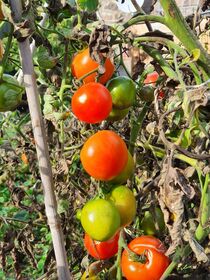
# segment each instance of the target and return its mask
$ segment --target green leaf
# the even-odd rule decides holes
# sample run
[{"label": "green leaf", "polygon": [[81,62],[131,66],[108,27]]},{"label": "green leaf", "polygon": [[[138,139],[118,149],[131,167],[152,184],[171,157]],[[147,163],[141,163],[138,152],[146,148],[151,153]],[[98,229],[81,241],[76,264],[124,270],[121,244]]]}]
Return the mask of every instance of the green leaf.
[{"label": "green leaf", "polygon": [[40,67],[44,69],[50,69],[54,67],[57,63],[58,62],[58,58],[50,56],[47,50],[47,49],[42,46],[37,49],[36,54],[37,62]]},{"label": "green leaf", "polygon": [[28,221],[30,219],[30,215],[29,215],[28,211],[24,210],[21,210],[17,212],[13,217],[16,219],[23,221]]},{"label": "green leaf", "polygon": [[77,0],[77,2],[80,8],[83,10],[93,11],[97,9],[99,2],[98,0]]}]

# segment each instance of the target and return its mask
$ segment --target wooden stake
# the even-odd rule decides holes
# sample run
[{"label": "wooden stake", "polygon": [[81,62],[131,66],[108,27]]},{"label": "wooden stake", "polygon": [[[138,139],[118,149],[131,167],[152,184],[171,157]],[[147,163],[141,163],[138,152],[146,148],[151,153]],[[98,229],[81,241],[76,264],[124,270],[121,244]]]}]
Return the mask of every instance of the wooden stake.
[{"label": "wooden stake", "polygon": [[[65,248],[63,235],[61,227],[60,219],[57,213],[57,205],[54,190],[53,183],[53,179],[48,148],[42,115],[40,107],[35,75],[31,51],[29,42],[28,38],[22,42],[19,42],[19,46],[20,54],[22,62],[22,67],[24,78],[24,84],[26,91],[27,97],[31,118],[38,160],[38,162],[44,193],[44,198],[46,214],[50,228],[56,260],[57,266],[58,279],[62,280],[66,280],[73,279],[70,275]],[[13,18],[15,22],[20,22],[22,17],[22,0],[11,0],[10,3],[13,14]]]}]

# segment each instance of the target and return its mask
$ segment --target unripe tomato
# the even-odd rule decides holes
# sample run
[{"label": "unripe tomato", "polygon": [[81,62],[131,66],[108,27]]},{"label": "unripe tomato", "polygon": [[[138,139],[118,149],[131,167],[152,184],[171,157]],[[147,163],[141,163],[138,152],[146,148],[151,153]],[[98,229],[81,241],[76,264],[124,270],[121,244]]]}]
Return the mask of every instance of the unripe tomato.
[{"label": "unripe tomato", "polygon": [[158,227],[161,232],[165,230],[165,228],[164,217],[162,212],[159,207],[155,207],[155,211],[154,215],[149,211],[145,211],[144,216],[141,222],[141,227],[146,235],[153,235],[157,234],[157,230],[155,226],[155,223],[157,223]]},{"label": "unripe tomato", "polygon": [[146,262],[142,263],[135,260],[132,260],[129,254],[125,249],[123,252],[121,262],[122,272],[127,280],[159,280],[162,275],[168,266],[170,262],[169,258],[166,256],[164,254],[166,250],[164,246],[159,239],[151,236],[141,236],[136,238],[129,243],[128,246],[129,249],[138,255],[144,254],[146,258]]},{"label": "unripe tomato", "polygon": [[110,183],[115,184],[115,185],[118,184],[118,185],[126,183],[129,178],[133,175],[135,167],[134,161],[132,156],[128,150],[128,159],[127,163],[125,167],[120,174],[110,181]]},{"label": "unripe tomato", "polygon": [[123,109],[122,110],[113,108],[108,117],[107,120],[111,122],[122,120],[128,113],[129,112],[129,108]]},{"label": "unripe tomato", "polygon": [[133,220],[136,214],[136,201],[135,197],[133,193],[128,187],[124,186],[118,186],[113,188],[108,196],[108,199],[112,201],[118,210],[120,214],[121,222],[121,226],[123,227],[129,225]]},{"label": "unripe tomato", "polygon": [[[99,67],[99,64],[90,57],[89,48],[77,53],[74,57],[72,61],[71,66],[72,75],[78,79]],[[105,73],[99,78],[99,82],[103,84],[105,84],[112,76],[114,72],[114,66],[109,58],[108,57],[105,61],[104,65],[105,69]],[[97,74],[97,72],[94,72],[83,79],[83,83],[95,82]]]},{"label": "unripe tomato", "polygon": [[112,131],[108,130],[102,130],[91,136],[85,143],[82,148],[80,155],[81,161],[84,168],[87,173],[95,179],[107,181],[112,179],[121,173],[121,171],[125,168],[128,158],[128,151],[125,143],[119,135]]},{"label": "unripe tomato", "polygon": [[124,109],[128,108],[133,105],[134,101],[135,101],[136,91],[135,83],[130,78],[126,77],[119,76],[112,79],[108,82],[107,87],[110,92],[112,96],[112,98],[113,108],[118,109]]},{"label": "unripe tomato", "polygon": [[72,98],[71,107],[72,105],[72,110],[75,115],[79,120],[89,123],[97,123],[102,121],[107,118],[112,108],[112,100],[110,92],[108,91],[106,87],[99,83],[91,82],[92,83],[85,84],[78,89],[74,94]]},{"label": "unripe tomato", "polygon": [[4,112],[14,110],[20,103],[22,99],[23,88],[19,85],[18,81],[12,76],[5,74],[4,73],[2,80],[1,82],[0,80],[0,112]]},{"label": "unripe tomato", "polygon": [[85,232],[89,234],[92,239],[99,241],[106,241],[113,237],[119,229],[120,225],[120,215],[117,209],[113,203],[113,202],[103,199],[95,199],[87,202],[84,206],[82,210],[81,217],[81,222]]},{"label": "unripe tomato", "polygon": [[93,240],[87,233],[85,233],[84,242],[85,247],[90,255],[94,258],[97,259],[103,260],[108,259],[112,257],[117,253],[118,249],[118,245],[119,233],[118,233],[110,239],[106,241],[102,242]]},{"label": "unripe tomato", "polygon": [[153,86],[149,85],[147,86],[143,86],[140,91],[140,94],[139,95],[141,100],[147,102],[152,102],[154,99],[154,94],[155,88]]}]

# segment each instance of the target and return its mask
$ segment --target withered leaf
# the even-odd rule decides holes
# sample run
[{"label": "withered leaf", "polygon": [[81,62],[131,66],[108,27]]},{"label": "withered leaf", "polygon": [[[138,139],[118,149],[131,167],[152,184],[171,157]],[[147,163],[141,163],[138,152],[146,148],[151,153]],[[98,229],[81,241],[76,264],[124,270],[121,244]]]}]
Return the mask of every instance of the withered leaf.
[{"label": "withered leaf", "polygon": [[110,30],[108,26],[106,25],[102,25],[98,27],[91,33],[89,44],[90,54],[91,58],[96,61],[99,65],[99,69],[98,70],[100,74],[103,74],[105,71],[105,69],[103,65],[104,63],[105,58],[112,58],[113,52],[113,51],[109,43],[110,37]]},{"label": "withered leaf", "polygon": [[185,199],[192,199],[195,193],[194,189],[190,184],[188,180],[185,176],[183,171],[180,169],[172,167],[171,162],[168,158],[163,165],[163,167],[160,180],[158,184],[160,189],[159,200],[160,206],[164,214],[164,218],[165,222],[170,234],[172,242],[167,252],[167,256],[171,254],[175,251],[176,247],[182,243],[183,235],[183,223],[184,207],[184,203]]},{"label": "withered leaf", "polygon": [[193,237],[193,235],[188,229],[185,233],[184,237],[186,241],[188,241],[191,248],[195,255],[198,262],[203,262],[205,263],[209,261],[208,256],[205,254],[204,249]]}]

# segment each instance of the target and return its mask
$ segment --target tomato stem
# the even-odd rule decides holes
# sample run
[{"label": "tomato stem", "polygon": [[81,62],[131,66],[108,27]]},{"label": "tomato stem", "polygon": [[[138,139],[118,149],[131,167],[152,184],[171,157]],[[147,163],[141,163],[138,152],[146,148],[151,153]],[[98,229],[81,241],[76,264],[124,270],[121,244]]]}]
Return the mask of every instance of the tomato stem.
[{"label": "tomato stem", "polygon": [[139,133],[139,132],[141,129],[143,122],[148,110],[149,110],[150,106],[151,103],[145,103],[138,117],[137,116],[137,120],[133,120],[131,131],[129,145],[129,150],[132,156],[134,153],[135,144]]}]

